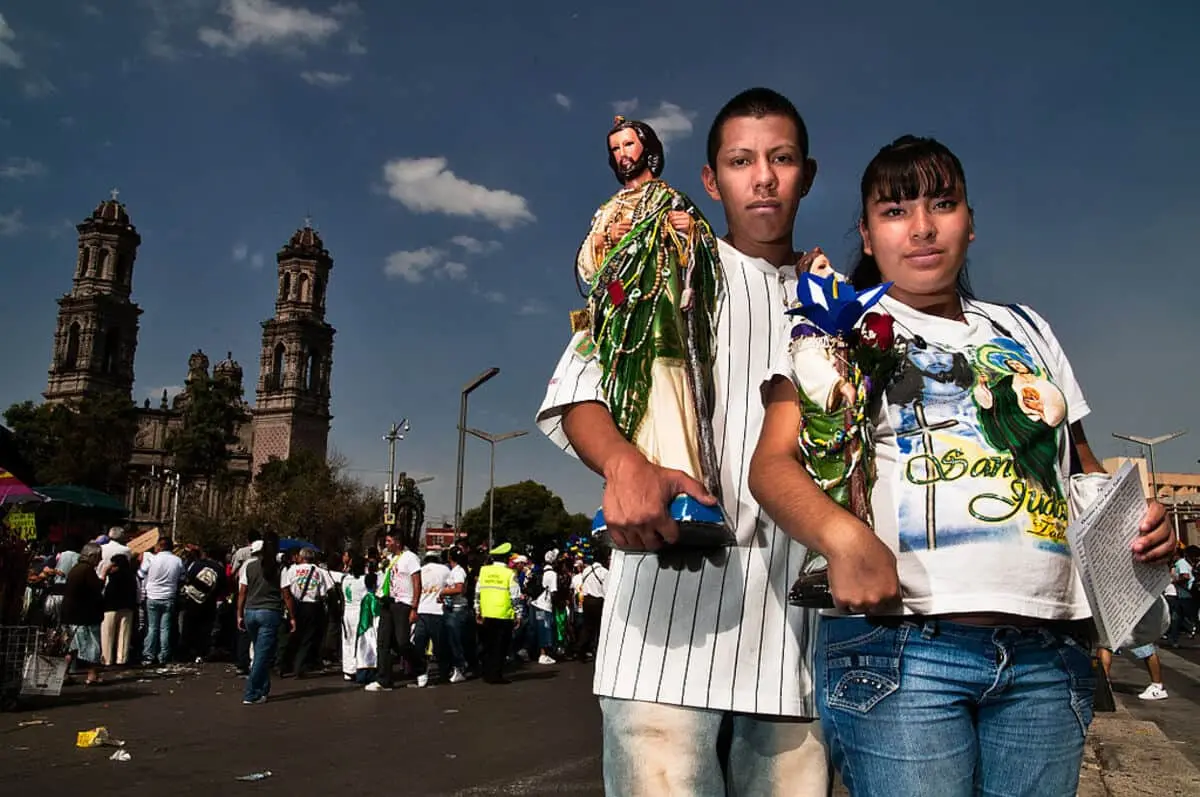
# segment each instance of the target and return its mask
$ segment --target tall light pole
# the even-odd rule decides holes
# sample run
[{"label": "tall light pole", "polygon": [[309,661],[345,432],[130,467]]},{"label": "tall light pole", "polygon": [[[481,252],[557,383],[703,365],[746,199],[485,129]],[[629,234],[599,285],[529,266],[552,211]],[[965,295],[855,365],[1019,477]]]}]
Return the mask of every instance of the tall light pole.
[{"label": "tall light pole", "polygon": [[488,551],[494,547],[493,532],[494,527],[495,451],[496,443],[526,435],[528,432],[521,430],[496,435],[490,434],[474,428],[469,428],[464,431],[490,444],[489,512],[488,535]]},{"label": "tall light pole", "polygon": [[408,432],[411,428],[407,419],[403,419],[399,424],[393,423],[388,432],[382,439],[388,442],[389,448],[389,478],[386,499],[385,522],[389,532],[391,530],[394,505],[395,477],[395,445],[397,441],[404,439],[404,434]]},{"label": "tall light pole", "polygon": [[463,477],[467,412],[469,394],[499,373],[499,368],[493,367],[481,373],[465,386],[461,391],[460,412],[458,427],[459,434],[458,445],[455,511],[455,531],[461,530]]},{"label": "tall light pole", "polygon": [[1181,437],[1186,434],[1186,429],[1152,438],[1148,438],[1135,435],[1126,435],[1113,433],[1113,437],[1135,443],[1144,447],[1148,450],[1150,477],[1151,498],[1157,501],[1157,475],[1154,452],[1155,445]]}]

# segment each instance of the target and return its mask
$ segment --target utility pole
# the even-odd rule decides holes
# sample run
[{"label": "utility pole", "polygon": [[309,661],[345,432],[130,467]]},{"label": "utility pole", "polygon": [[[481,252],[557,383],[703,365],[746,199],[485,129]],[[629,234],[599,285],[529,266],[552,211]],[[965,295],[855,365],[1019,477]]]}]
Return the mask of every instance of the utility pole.
[{"label": "utility pole", "polygon": [[469,394],[499,373],[499,368],[493,366],[477,376],[462,389],[460,399],[460,411],[458,427],[459,436],[458,443],[455,509],[455,527],[456,533],[461,530],[462,510],[462,492],[463,488],[466,426]]},{"label": "utility pole", "polygon": [[385,524],[390,533],[394,520],[395,465],[395,450],[396,442],[404,439],[404,434],[408,432],[411,428],[407,419],[403,419],[399,424],[393,423],[388,432],[382,439],[388,442],[389,452],[389,479],[385,499]]},{"label": "utility pole", "polygon": [[466,432],[490,444],[489,512],[488,537],[488,551],[494,547],[494,529],[495,449],[496,443],[526,435],[526,431],[521,430],[495,435],[477,429],[467,428]]}]

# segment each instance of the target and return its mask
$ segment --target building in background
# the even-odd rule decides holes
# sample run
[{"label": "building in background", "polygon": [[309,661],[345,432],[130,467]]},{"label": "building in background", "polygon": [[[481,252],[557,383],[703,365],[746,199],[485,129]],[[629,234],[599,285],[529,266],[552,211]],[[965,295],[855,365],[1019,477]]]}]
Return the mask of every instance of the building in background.
[{"label": "building in background", "polygon": [[1115,457],[1106,459],[1101,463],[1109,473],[1114,473],[1126,462],[1132,462],[1140,471],[1146,496],[1155,495],[1166,507],[1181,543],[1200,545],[1200,473],[1175,473],[1158,471],[1155,475],[1156,489],[1152,489],[1150,472],[1145,458]]},{"label": "building in background", "polygon": [[[326,291],[333,260],[308,220],[276,254],[279,284],[273,316],[264,322],[254,407],[240,401],[245,421],[237,426],[229,452],[228,477],[220,492],[202,480],[178,484],[167,448],[168,435],[180,428],[188,399],[186,390],[172,399],[165,392],[156,408],[148,398],[137,410],[137,428],[123,497],[136,524],[168,525],[177,493],[215,513],[225,500],[241,501],[260,467],[272,458],[285,458],[299,449],[326,455],[332,417],[330,413],[332,357],[334,328],[325,321]],[[134,263],[142,240],[116,191],[78,225],[78,250],[71,290],[58,300],[59,309],[45,398],[47,402],[69,402],[97,392],[114,392],[133,400],[134,364],[142,310],[132,299]],[[243,370],[230,354],[209,371],[210,359],[200,350],[189,356],[186,385],[198,379],[228,380],[242,386]]]}]

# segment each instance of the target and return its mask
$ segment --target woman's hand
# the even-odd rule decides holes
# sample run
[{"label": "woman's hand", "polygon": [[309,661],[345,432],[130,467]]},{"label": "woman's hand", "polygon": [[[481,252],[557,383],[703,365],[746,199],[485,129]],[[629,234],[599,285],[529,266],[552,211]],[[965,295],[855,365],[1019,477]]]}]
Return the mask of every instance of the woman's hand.
[{"label": "woman's hand", "polygon": [[1153,564],[1169,563],[1176,552],[1177,544],[1175,533],[1167,519],[1166,508],[1156,500],[1150,500],[1145,514],[1139,528],[1139,535],[1133,542],[1131,547],[1136,561]]},{"label": "woman's hand", "polygon": [[870,528],[859,522],[830,535],[829,551],[824,552],[828,561],[830,589],[836,606],[851,613],[873,614],[885,609],[899,607],[901,592],[895,556]]}]

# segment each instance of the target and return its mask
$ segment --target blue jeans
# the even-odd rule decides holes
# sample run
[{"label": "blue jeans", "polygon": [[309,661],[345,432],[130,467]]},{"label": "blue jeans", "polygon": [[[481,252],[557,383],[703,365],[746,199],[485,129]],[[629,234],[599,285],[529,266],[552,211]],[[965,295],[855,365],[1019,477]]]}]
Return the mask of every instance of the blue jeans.
[{"label": "blue jeans", "polygon": [[825,797],[829,792],[829,772],[827,755],[818,721],[784,717],[753,715],[605,697],[599,697],[603,716],[603,769],[606,797],[639,797],[650,794],[660,797],[725,797],[729,795],[753,795],[757,797]]},{"label": "blue jeans", "polygon": [[1077,788],[1086,731],[1090,723],[1095,682],[1089,650],[1069,635],[1046,627],[1025,628],[972,626],[931,619],[873,621],[862,618],[822,619],[815,677],[823,726],[833,759],[851,795],[923,796],[956,797],[960,795],[1075,795]]},{"label": "blue jeans", "polygon": [[244,611],[244,625],[254,647],[254,657],[244,691],[243,700],[253,701],[270,694],[270,672],[276,657],[278,642],[278,631],[282,621],[282,613],[276,610],[259,609]]},{"label": "blue jeans", "polygon": [[447,607],[444,616],[444,633],[448,650],[449,666],[457,669],[465,675],[468,667],[464,651],[464,635],[472,618],[471,611],[465,606],[454,608]]},{"label": "blue jeans", "polygon": [[172,630],[175,616],[175,603],[174,599],[162,600],[148,600],[146,601],[147,627],[143,651],[143,658],[153,663],[167,663],[171,657]]},{"label": "blue jeans", "polygon": [[554,647],[554,635],[555,621],[553,612],[540,609],[535,609],[535,622],[537,638],[537,646],[542,649],[548,651],[552,651]]}]

